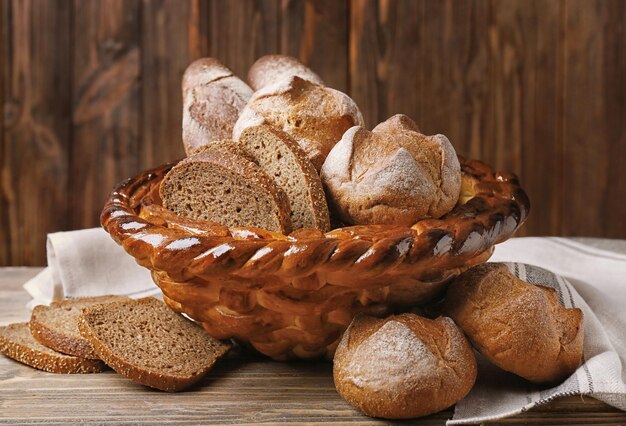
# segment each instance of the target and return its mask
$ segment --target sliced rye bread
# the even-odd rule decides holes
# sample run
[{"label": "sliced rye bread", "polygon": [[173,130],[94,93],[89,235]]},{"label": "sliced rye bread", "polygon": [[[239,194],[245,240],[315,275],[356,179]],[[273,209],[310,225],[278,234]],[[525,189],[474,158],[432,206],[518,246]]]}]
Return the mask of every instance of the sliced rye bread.
[{"label": "sliced rye bread", "polygon": [[229,351],[231,345],[212,338],[198,325],[169,309],[163,302],[153,298],[141,299],[94,305],[83,310],[79,323],[79,327],[83,336],[91,342],[98,356],[117,372],[141,384],[162,390],[172,392],[188,387],[202,379],[215,363]]},{"label": "sliced rye bread", "polygon": [[83,298],[76,300],[67,300],[52,302],[49,306],[41,305],[34,307],[30,322],[30,329],[34,337],[42,344],[56,351],[66,354],[91,359],[99,359],[88,340],[82,337],[78,328],[78,321],[82,308],[96,304],[120,300],[128,300],[128,297],[108,295],[97,297]]},{"label": "sliced rye bread", "polygon": [[[286,193],[290,203],[291,211],[291,221],[294,230],[304,228],[315,228],[325,232],[330,229],[330,221],[328,208],[321,180],[313,165],[297,142],[285,133],[267,124],[262,117],[250,118],[257,123],[245,128],[238,136],[238,144]],[[255,114],[253,110],[248,110],[250,114]]]},{"label": "sliced rye bread", "polygon": [[286,194],[258,165],[236,152],[240,149],[230,141],[230,146],[223,141],[218,144],[208,146],[177,164],[165,177],[160,186],[160,194],[164,207],[180,215],[196,219],[217,222],[230,228],[244,226],[260,228],[285,234],[291,232],[290,205]]},{"label": "sliced rye bread", "polygon": [[55,351],[43,345],[36,340],[31,333],[28,323],[15,323],[9,325],[0,327],[0,352],[8,357],[37,369],[52,373],[67,374],[74,374],[97,373],[103,371],[106,367],[102,361],[89,359],[63,354]]}]

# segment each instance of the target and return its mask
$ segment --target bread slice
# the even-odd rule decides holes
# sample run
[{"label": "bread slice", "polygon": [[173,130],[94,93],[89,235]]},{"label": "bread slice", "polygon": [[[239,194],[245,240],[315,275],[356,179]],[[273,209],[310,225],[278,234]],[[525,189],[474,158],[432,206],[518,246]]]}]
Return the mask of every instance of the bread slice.
[{"label": "bread slice", "polygon": [[31,333],[28,323],[15,323],[9,325],[0,327],[0,352],[8,357],[37,369],[53,373],[70,374],[95,373],[103,371],[106,367],[102,361],[93,360],[62,354],[44,346],[35,339]]},{"label": "bread slice", "polygon": [[79,323],[81,334],[91,342],[98,356],[117,372],[139,383],[162,390],[173,392],[188,387],[202,379],[219,358],[225,355],[230,348],[230,344],[223,343],[209,336],[201,327],[169,309],[163,302],[153,298],[144,298],[135,300],[113,302],[106,304],[93,305],[83,310]]},{"label": "bread slice", "polygon": [[91,359],[99,359],[90,343],[82,337],[78,329],[78,320],[81,309],[94,304],[120,300],[129,300],[124,296],[104,296],[52,302],[49,306],[41,305],[34,307],[30,322],[30,329],[34,337],[42,344],[56,351],[66,354]]},{"label": "bread slice", "polygon": [[210,146],[183,160],[170,171],[161,183],[160,192],[164,207],[180,215],[195,219],[213,221],[229,227],[249,226],[279,232],[285,234],[291,232],[290,208],[287,195],[259,166],[233,151],[240,149],[235,146],[230,150],[224,142],[216,146]]},{"label": "bread slice", "polygon": [[[308,228],[315,228],[325,232],[330,229],[329,212],[320,177],[304,151],[299,147],[298,143],[285,133],[270,126],[264,123],[244,128],[237,141],[239,145],[286,193],[291,207],[291,220],[293,229]],[[254,114],[253,109],[248,111]]]}]

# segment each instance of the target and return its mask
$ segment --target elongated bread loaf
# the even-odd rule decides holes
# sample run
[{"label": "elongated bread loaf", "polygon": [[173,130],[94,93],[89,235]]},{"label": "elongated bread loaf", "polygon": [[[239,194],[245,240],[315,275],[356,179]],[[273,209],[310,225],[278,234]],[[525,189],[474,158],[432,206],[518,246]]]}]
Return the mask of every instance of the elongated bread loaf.
[{"label": "elongated bread loaf", "polygon": [[248,74],[248,82],[255,92],[280,80],[288,79],[296,75],[301,78],[320,85],[324,85],[324,83],[318,75],[294,57],[286,55],[267,55],[258,59],[251,67]]},{"label": "elongated bread loaf", "polygon": [[190,155],[200,147],[216,140],[230,139],[233,127],[240,113],[252,95],[252,89],[224,65],[214,58],[202,58],[192,63],[185,71],[182,83],[183,105],[183,141],[186,154]]},{"label": "elongated bread loaf", "polygon": [[235,153],[240,149],[232,143],[221,142],[214,146],[210,146],[183,160],[172,169],[161,182],[160,193],[164,207],[180,215],[196,219],[217,222],[228,227],[249,226],[279,232],[285,234],[291,232],[291,225],[289,201],[284,191],[257,165],[244,157]]}]

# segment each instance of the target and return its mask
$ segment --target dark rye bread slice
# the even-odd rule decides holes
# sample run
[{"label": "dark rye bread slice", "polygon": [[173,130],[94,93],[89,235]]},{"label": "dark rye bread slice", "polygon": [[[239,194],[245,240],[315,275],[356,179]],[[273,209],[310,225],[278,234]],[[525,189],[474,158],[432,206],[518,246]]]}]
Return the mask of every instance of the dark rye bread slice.
[{"label": "dark rye bread slice", "polygon": [[229,351],[230,344],[223,343],[211,337],[198,325],[169,309],[163,302],[153,298],[141,299],[94,305],[83,310],[79,323],[81,334],[91,342],[98,356],[117,372],[141,384],[162,390],[172,392],[188,387],[202,379],[215,363]]},{"label": "dark rye bread slice", "polygon": [[237,146],[228,147],[228,143],[220,142],[220,144],[212,145],[183,160],[168,173],[160,185],[160,194],[164,207],[180,215],[194,219],[217,222],[230,228],[244,226],[260,228],[285,234],[291,232],[290,206],[286,193],[255,163],[236,153]]},{"label": "dark rye bread slice", "polygon": [[0,352],[8,357],[37,369],[52,373],[69,374],[95,373],[103,371],[106,367],[102,361],[88,359],[62,354],[44,346],[35,339],[31,333],[28,323],[17,323],[0,327]]},{"label": "dark rye bread slice", "polygon": [[[310,228],[315,228],[325,232],[330,229],[330,223],[329,212],[321,180],[313,165],[295,140],[285,133],[270,126],[264,122],[246,127],[238,136],[238,144],[286,193],[290,203],[291,211],[291,220],[293,229]],[[253,110],[246,110],[253,114]]]},{"label": "dark rye bread slice", "polygon": [[52,302],[49,306],[41,305],[34,307],[30,322],[30,329],[34,337],[42,344],[56,351],[66,354],[91,359],[99,359],[90,343],[82,337],[78,328],[78,321],[82,308],[95,304],[121,300],[128,300],[128,297],[108,295],[97,297],[83,298],[76,300],[67,300]]}]

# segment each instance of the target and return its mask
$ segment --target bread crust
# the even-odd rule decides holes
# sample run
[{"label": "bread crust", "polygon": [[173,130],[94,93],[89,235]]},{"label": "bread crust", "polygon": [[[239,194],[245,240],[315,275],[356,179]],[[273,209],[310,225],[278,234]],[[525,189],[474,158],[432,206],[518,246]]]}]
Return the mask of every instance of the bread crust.
[{"label": "bread crust", "polygon": [[[269,125],[263,118],[259,118],[258,124],[246,128],[239,136],[238,144],[248,155],[254,157],[255,152],[252,146],[255,142],[248,135],[256,129],[270,133],[282,142],[285,148],[290,151],[296,162],[296,166],[297,170],[289,170],[293,173],[299,172],[306,183],[306,189],[309,205],[311,206],[315,222],[314,227],[324,232],[330,231],[330,220],[329,211],[321,180],[314,167],[307,157],[306,153],[301,149],[297,142],[292,139],[289,135]],[[293,228],[296,229],[303,227],[292,221]],[[257,157],[254,162],[261,164]],[[295,204],[291,203],[292,212]],[[283,168],[288,168],[286,163]],[[277,159],[279,165],[281,160]]]},{"label": "bread crust", "polygon": [[458,201],[461,188],[461,173],[460,164],[453,147],[444,135],[427,136],[420,133],[416,124],[407,116],[398,114],[375,127],[371,132],[362,127],[357,126],[348,130],[330,152],[321,170],[321,177],[332,207],[344,223],[361,225],[388,224],[410,226],[423,219],[440,217],[452,210]]},{"label": "bread crust", "polygon": [[556,291],[551,288],[527,283],[514,276],[504,264],[490,263],[474,267],[460,275],[449,287],[444,306],[445,311],[459,324],[479,352],[497,366],[533,382],[542,383],[558,383],[571,375],[579,365],[582,357],[584,328],[582,311],[577,308],[565,308],[559,303]]},{"label": "bread crust", "polygon": [[251,67],[248,74],[248,82],[254,91],[257,91],[280,80],[287,79],[295,75],[299,77],[320,85],[324,85],[323,81],[316,73],[292,56],[276,54],[274,55],[266,55],[261,57]]},{"label": "bread crust", "polygon": [[124,303],[144,304],[163,303],[153,298],[144,298],[126,302],[112,302],[106,305],[95,306],[84,309],[79,321],[79,329],[84,337],[90,341],[99,357],[117,372],[134,381],[144,385],[168,392],[175,392],[186,388],[203,379],[208,372],[218,360],[225,356],[230,348],[230,344],[220,343],[219,350],[202,371],[195,375],[183,377],[152,370],[136,365],[120,357],[108,343],[100,339],[92,324],[96,320],[98,311],[104,309],[114,309],[116,305]]},{"label": "bread crust", "polygon": [[231,142],[232,147],[228,149],[223,141],[219,143],[201,150],[192,156],[185,158],[170,170],[160,185],[159,193],[165,208],[172,209],[164,189],[168,184],[169,180],[179,171],[196,163],[208,163],[218,168],[237,174],[256,186],[258,190],[270,196],[277,208],[276,215],[279,229],[273,230],[287,235],[291,230],[290,207],[288,198],[282,189],[260,168],[255,164],[244,157],[236,154],[240,148]]},{"label": "bread crust", "polygon": [[61,330],[57,329],[45,320],[44,315],[54,310],[58,310],[66,308],[71,308],[77,304],[92,303],[94,304],[108,302],[114,300],[127,300],[128,298],[124,296],[102,296],[98,297],[83,298],[76,300],[65,300],[52,302],[50,306],[40,305],[34,307],[29,324],[31,333],[42,344],[56,351],[66,354],[90,359],[99,360],[90,343],[79,335],[75,336],[70,335]]},{"label": "bread crust", "polygon": [[240,113],[252,95],[252,89],[223,64],[214,58],[202,58],[193,62],[186,70],[183,76],[182,86],[183,104],[183,141],[186,154],[190,155],[200,147],[217,140],[227,139],[231,137],[233,127]]},{"label": "bread crust", "polygon": [[[35,339],[30,332],[28,323],[17,323],[0,327],[0,352],[13,359],[34,368],[52,373],[63,374],[78,374],[97,373],[103,371],[106,367],[102,361],[83,358],[56,352],[44,346]],[[23,341],[17,341],[13,336],[16,334],[21,334]]]},{"label": "bread crust", "polygon": [[431,320],[412,314],[404,314],[381,319],[366,317],[356,317],[345,332],[335,354],[333,371],[335,386],[342,397],[368,416],[392,419],[400,419],[424,416],[440,411],[454,404],[467,395],[475,382],[477,372],[476,361],[472,348],[459,329],[450,318],[442,317]]},{"label": "bread crust", "polygon": [[248,127],[259,124],[259,116],[273,127],[286,133],[295,140],[305,152],[318,172],[327,155],[347,129],[355,125],[363,125],[363,118],[357,106],[351,98],[342,92],[316,84],[295,75],[265,87],[255,93],[242,112],[233,129],[233,139],[238,140],[242,132]]}]

